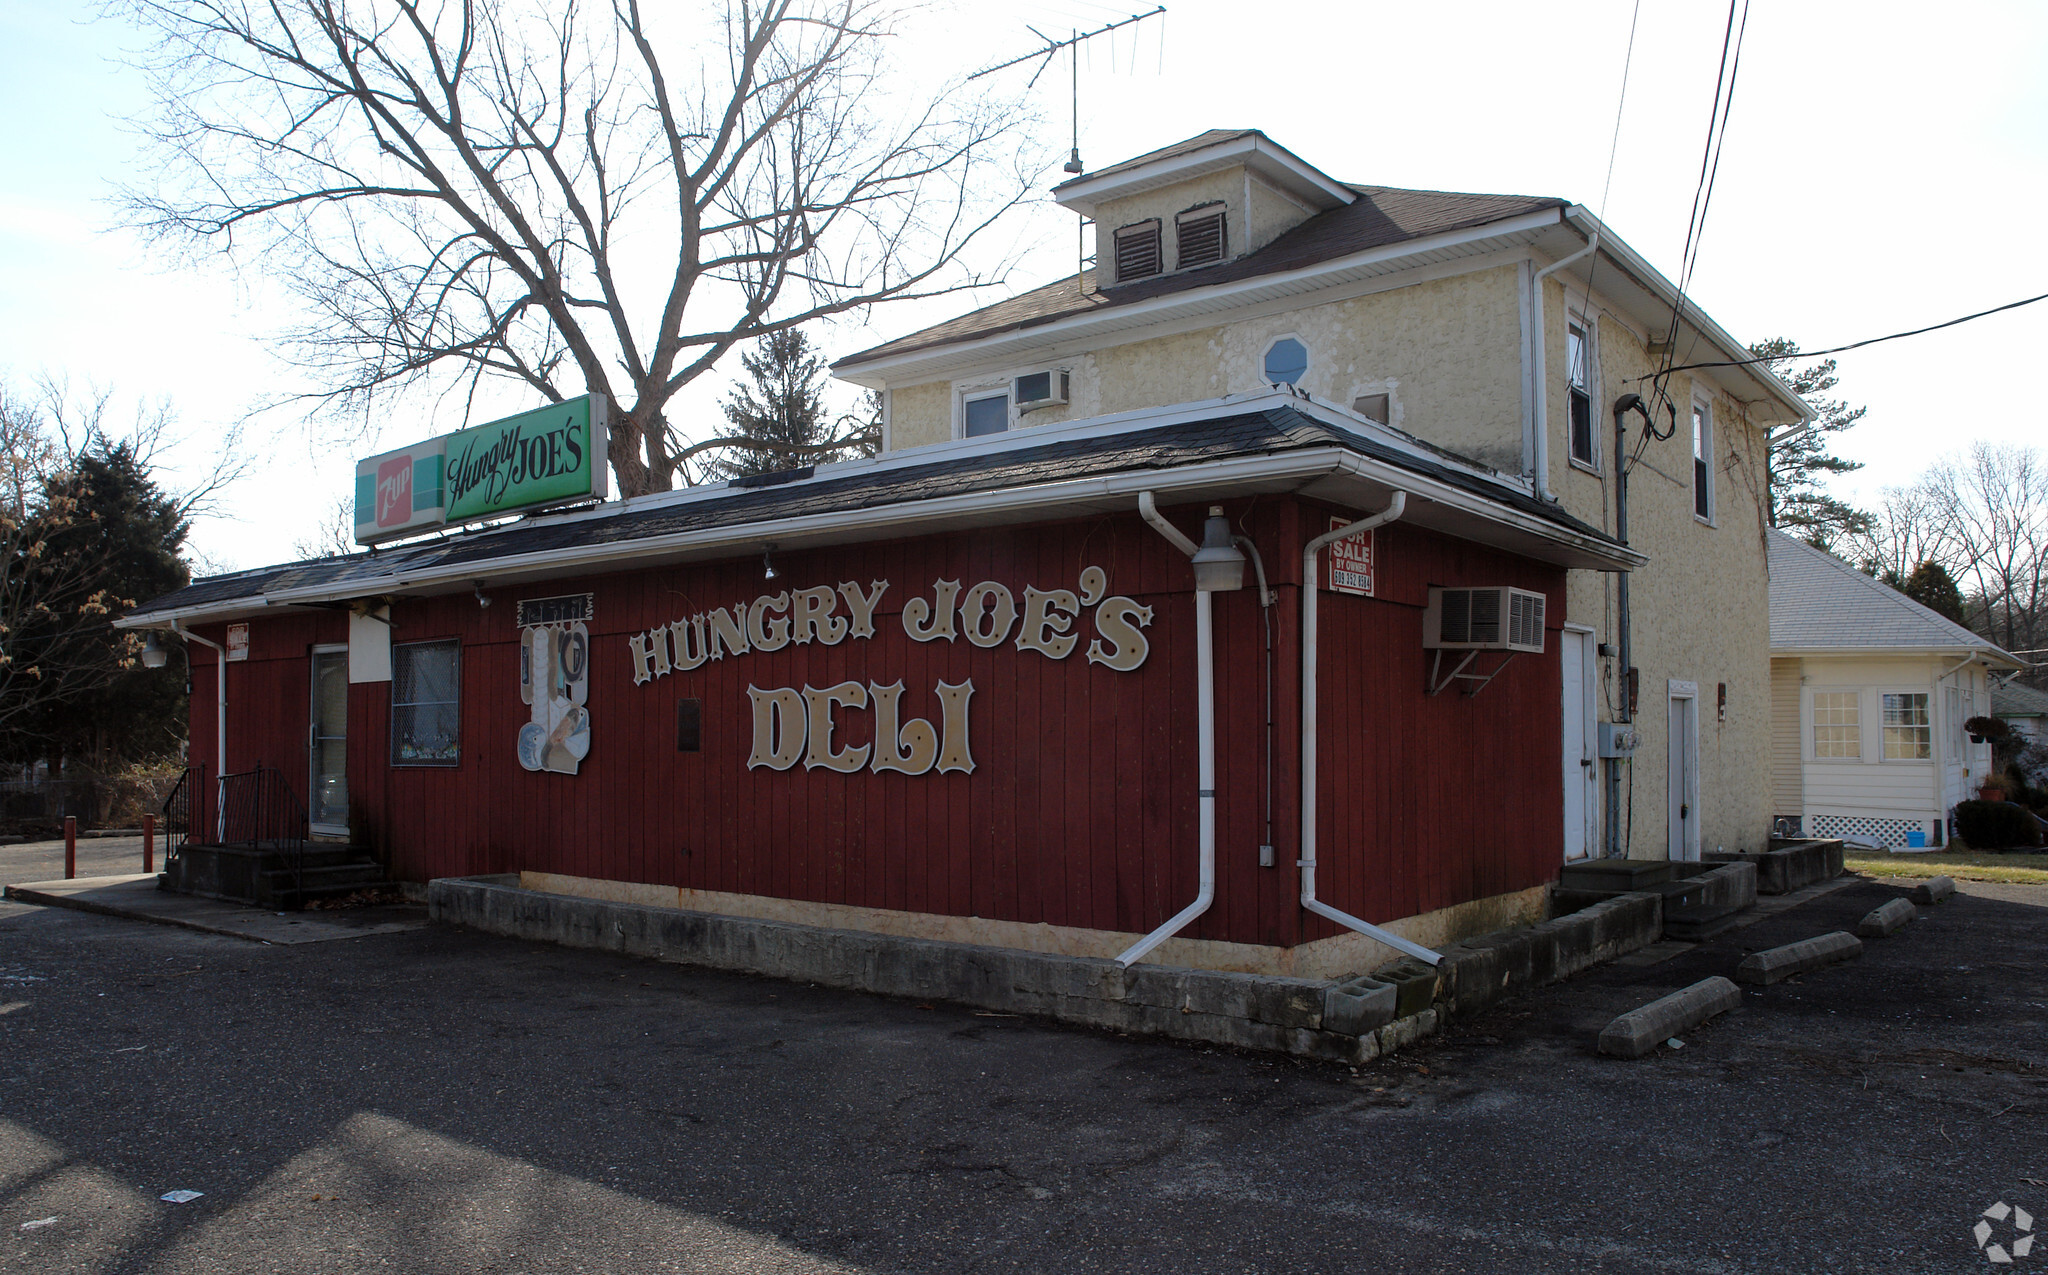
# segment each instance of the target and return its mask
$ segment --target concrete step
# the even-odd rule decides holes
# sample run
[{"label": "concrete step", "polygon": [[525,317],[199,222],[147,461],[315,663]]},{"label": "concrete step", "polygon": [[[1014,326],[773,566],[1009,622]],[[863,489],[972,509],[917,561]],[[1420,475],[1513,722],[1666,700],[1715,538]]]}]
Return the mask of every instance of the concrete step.
[{"label": "concrete step", "polygon": [[1559,888],[1576,892],[1593,892],[1610,893],[1642,891],[1672,880],[1676,866],[1669,861],[1653,860],[1601,859],[1567,864],[1560,871]]},{"label": "concrete step", "polygon": [[1663,917],[1663,933],[1665,938],[1684,941],[1704,941],[1737,925],[1748,908],[1732,905],[1694,904],[1666,910]]}]

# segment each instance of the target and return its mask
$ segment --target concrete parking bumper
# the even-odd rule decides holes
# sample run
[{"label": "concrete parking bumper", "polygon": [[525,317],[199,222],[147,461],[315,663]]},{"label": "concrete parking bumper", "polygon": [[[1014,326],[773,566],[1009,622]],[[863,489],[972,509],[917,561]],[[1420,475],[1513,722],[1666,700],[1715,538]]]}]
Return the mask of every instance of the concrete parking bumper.
[{"label": "concrete parking bumper", "polygon": [[1844,931],[1834,932],[1751,954],[1737,968],[1735,976],[1739,982],[1766,985],[1841,961],[1856,958],[1862,954],[1863,944],[1858,938]]},{"label": "concrete parking bumper", "polygon": [[1916,919],[1917,913],[1912,903],[1904,899],[1892,899],[1869,912],[1859,921],[1855,933],[1862,938],[1877,938],[1888,937]]},{"label": "concrete parking bumper", "polygon": [[1924,904],[1937,904],[1945,901],[1956,894],[1956,886],[1952,878],[1945,875],[1939,875],[1928,879],[1915,887],[1911,894],[1912,902]]},{"label": "concrete parking bumper", "polygon": [[1615,1018],[1598,1036],[1597,1047],[1600,1053],[1627,1059],[1640,1058],[1653,1052],[1660,1043],[1718,1015],[1741,1007],[1741,990],[1725,977],[1713,976]]}]

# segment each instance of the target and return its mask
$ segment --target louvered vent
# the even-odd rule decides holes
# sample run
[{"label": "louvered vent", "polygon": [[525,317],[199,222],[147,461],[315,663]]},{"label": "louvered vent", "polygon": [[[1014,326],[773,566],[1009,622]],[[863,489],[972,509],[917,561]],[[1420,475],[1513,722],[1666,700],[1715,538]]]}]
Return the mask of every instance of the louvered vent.
[{"label": "louvered vent", "polygon": [[1483,588],[1431,588],[1424,623],[1424,646],[1428,649],[1506,650],[1541,653],[1544,648],[1545,594],[1506,587]]},{"label": "louvered vent", "polygon": [[1117,279],[1119,283],[1162,273],[1161,223],[1155,219],[1120,228],[1115,233],[1115,250]]},{"label": "louvered vent", "polygon": [[1223,261],[1227,252],[1224,205],[1218,202],[1182,212],[1177,217],[1177,266],[1182,269]]}]

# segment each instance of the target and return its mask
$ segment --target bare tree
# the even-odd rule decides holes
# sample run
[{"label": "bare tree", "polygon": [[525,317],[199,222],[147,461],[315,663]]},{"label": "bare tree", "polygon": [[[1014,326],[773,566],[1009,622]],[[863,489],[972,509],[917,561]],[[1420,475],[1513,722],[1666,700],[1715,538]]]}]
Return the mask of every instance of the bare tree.
[{"label": "bare tree", "polygon": [[1882,579],[1904,580],[1923,562],[1936,562],[1953,573],[1964,556],[1964,547],[1957,538],[1955,524],[1924,479],[1909,486],[1885,487],[1867,523],[1848,530],[1844,554],[1867,573]]},{"label": "bare tree", "polygon": [[614,401],[611,461],[625,495],[672,487],[688,444],[663,409],[739,342],[889,300],[932,296],[989,282],[965,267],[962,253],[1027,192],[1039,168],[1018,103],[956,90],[905,103],[883,62],[896,15],[869,0],[732,0],[701,30],[688,29],[697,8],[665,7],[652,22],[639,0],[444,0],[111,0],[155,34],[158,108],[147,130],[166,158],[162,185],[128,195],[137,224],[193,245],[216,244],[293,288],[312,316],[293,343],[325,406],[362,413],[384,395],[420,385],[474,396],[484,379],[508,379],[552,401],[590,390]]},{"label": "bare tree", "polygon": [[1953,574],[1963,582],[1977,630],[2010,651],[2036,650],[2048,642],[2048,462],[2033,448],[1977,442],[1963,457],[1940,461],[1923,481],[1927,494],[1946,521],[1957,548]]}]

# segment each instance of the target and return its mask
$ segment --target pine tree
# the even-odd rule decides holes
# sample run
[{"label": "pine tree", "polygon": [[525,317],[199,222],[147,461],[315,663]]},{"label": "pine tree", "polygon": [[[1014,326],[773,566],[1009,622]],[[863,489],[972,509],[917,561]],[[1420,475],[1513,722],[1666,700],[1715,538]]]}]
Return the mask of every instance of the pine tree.
[{"label": "pine tree", "polygon": [[1908,576],[1898,580],[1893,572],[1887,572],[1885,582],[1920,604],[1959,624],[1968,625],[1965,603],[1958,585],[1942,565],[1930,560],[1919,563]]},{"label": "pine tree", "polygon": [[762,441],[767,447],[734,447],[705,467],[713,480],[779,472],[841,458],[825,416],[823,397],[825,365],[800,328],[771,332],[740,359],[753,384],[734,387],[721,407],[730,425],[729,436]]},{"label": "pine tree", "polygon": [[5,750],[16,761],[38,753],[56,764],[63,757],[88,758],[99,768],[165,754],[185,735],[184,674],[179,668],[146,669],[134,658],[139,639],[111,628],[109,621],[135,603],[183,587],[191,577],[179,554],[191,526],[176,502],[159,488],[131,444],[96,436],[70,465],[45,478],[35,526],[44,560],[82,565],[53,585],[36,620],[23,629],[24,644],[45,654],[53,684],[36,711],[24,716]]},{"label": "pine tree", "polygon": [[1853,427],[1868,409],[1818,395],[1837,386],[1836,361],[1829,359],[1796,369],[1788,365],[1798,357],[1798,344],[1782,337],[1750,345],[1753,356],[1772,361],[1767,365],[1818,413],[1811,427],[1770,445],[1768,461],[1770,524],[1820,547],[1829,548],[1837,538],[1869,530],[1871,515],[1825,492],[1825,477],[1858,471],[1864,465],[1831,453],[1832,436]]}]

